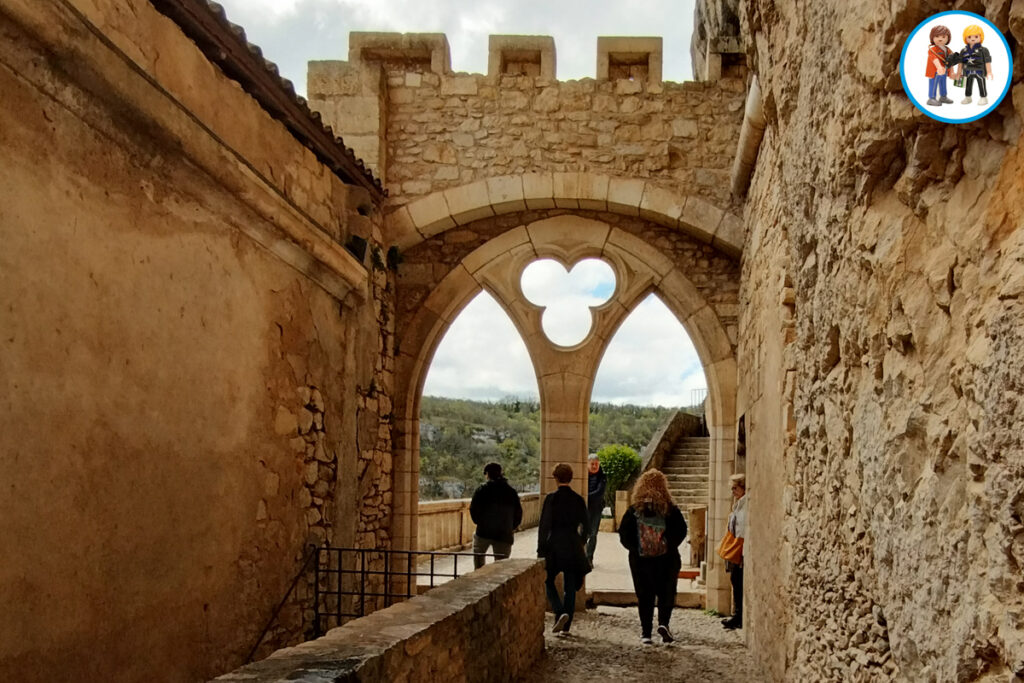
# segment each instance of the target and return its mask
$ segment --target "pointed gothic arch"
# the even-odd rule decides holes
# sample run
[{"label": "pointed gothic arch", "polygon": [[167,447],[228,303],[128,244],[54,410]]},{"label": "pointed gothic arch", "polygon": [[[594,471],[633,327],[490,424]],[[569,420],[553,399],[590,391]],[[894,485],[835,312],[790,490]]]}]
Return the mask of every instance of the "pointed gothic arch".
[{"label": "pointed gothic arch", "polygon": [[[527,345],[541,392],[542,418],[542,472],[549,468],[551,453],[582,468],[586,458],[587,407],[597,367],[611,337],[631,311],[651,292],[656,292],[693,341],[704,370],[709,390],[708,426],[711,433],[710,504],[710,535],[714,539],[723,533],[729,505],[728,477],[733,471],[735,420],[736,366],[733,343],[716,310],[678,264],[636,235],[598,220],[574,215],[561,215],[512,228],[468,254],[432,290],[399,334],[395,373],[395,468],[396,492],[393,531],[396,547],[414,547],[417,538],[416,519],[419,441],[419,405],[426,374],[441,337],[472,297],[486,288],[509,315]],[[540,323],[540,309],[525,300],[518,283],[524,265],[538,258],[553,258],[568,267],[585,257],[598,257],[613,265],[618,283],[613,300],[595,310],[592,331],[582,344],[569,350],[556,347],[547,340]],[[722,567],[712,558],[708,606],[725,608],[729,603],[729,586]]]}]

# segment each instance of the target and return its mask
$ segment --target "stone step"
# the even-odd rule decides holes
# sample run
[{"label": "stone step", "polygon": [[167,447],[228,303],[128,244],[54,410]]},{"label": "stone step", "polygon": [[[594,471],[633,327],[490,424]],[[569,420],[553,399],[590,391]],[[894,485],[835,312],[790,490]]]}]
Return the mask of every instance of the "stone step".
[{"label": "stone step", "polygon": [[670,490],[670,493],[674,499],[684,500],[697,499],[706,500],[709,494],[705,491],[688,491],[682,492]]},{"label": "stone step", "polygon": [[708,467],[699,465],[681,465],[674,464],[663,466],[662,471],[666,476],[670,476],[674,474],[701,474],[704,476],[708,476]]},{"label": "stone step", "polygon": [[707,482],[707,473],[675,473],[670,476],[666,476],[670,484],[674,483],[679,484],[690,483],[701,483],[703,484]]},{"label": "stone step", "polygon": [[706,457],[697,457],[685,456],[683,457],[667,457],[663,459],[663,465],[667,466],[672,465],[707,465],[710,459]]},{"label": "stone step", "polygon": [[694,477],[685,479],[681,478],[669,478],[668,481],[670,487],[685,487],[700,486],[706,488],[708,483],[707,477],[694,476]]}]

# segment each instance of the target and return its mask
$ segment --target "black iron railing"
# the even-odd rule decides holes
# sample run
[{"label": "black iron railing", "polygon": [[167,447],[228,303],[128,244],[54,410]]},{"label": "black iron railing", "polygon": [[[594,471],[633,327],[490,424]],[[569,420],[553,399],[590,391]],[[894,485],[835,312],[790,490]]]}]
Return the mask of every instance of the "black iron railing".
[{"label": "black iron railing", "polygon": [[264,638],[272,626],[276,621],[282,609],[294,590],[299,581],[307,572],[309,565],[317,556],[317,549],[315,545],[310,545],[307,552],[303,558],[299,569],[289,586],[284,596],[276,606],[246,658],[245,664],[252,662],[255,655]]},{"label": "black iron railing", "polygon": [[[359,548],[341,548],[325,546],[316,548],[314,588],[314,637],[319,637],[332,628],[341,625],[344,618],[356,618],[416,595],[420,592],[419,577],[429,579],[423,586],[428,589],[436,585],[439,579],[449,580],[459,576],[459,559],[463,558],[463,568],[472,567],[472,557],[494,557],[493,554],[423,551],[386,550]],[[447,558],[451,558],[451,567],[447,566]]]}]

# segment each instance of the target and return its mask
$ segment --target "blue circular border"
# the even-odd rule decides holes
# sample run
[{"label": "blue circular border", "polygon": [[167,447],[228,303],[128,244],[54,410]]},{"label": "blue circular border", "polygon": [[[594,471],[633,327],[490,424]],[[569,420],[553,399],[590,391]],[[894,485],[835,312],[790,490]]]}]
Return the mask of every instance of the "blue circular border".
[{"label": "blue circular border", "polygon": [[[1013,65],[1013,58],[1007,41],[1002,33],[991,21],[984,17],[974,13],[961,10],[951,10],[932,15],[919,23],[906,39],[900,58],[899,69],[902,85],[908,98],[915,107],[927,116],[935,120],[946,123],[959,124],[971,122],[987,116],[1002,102],[1009,90],[1012,81]],[[971,117],[954,119],[936,115],[918,103],[908,86],[905,74],[905,59],[911,41],[924,25],[938,18],[947,15],[970,16],[979,20],[992,29],[1002,42],[1006,50],[1008,61],[1008,75],[1002,92],[996,100],[983,112]]]}]

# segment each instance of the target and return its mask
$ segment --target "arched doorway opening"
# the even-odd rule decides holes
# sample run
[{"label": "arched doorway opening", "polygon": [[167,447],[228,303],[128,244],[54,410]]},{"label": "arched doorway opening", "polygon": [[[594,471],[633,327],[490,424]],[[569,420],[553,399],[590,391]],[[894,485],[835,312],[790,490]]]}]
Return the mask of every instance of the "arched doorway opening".
[{"label": "arched doorway opening", "polygon": [[[441,336],[472,297],[483,288],[490,292],[506,311],[529,349],[540,391],[542,414],[541,472],[548,471],[555,461],[568,462],[583,472],[587,456],[586,413],[597,366],[611,337],[628,313],[651,292],[656,292],[692,339],[709,385],[708,424],[711,435],[709,534],[714,539],[724,527],[728,511],[727,478],[732,472],[734,454],[736,366],[733,343],[721,316],[721,288],[735,287],[736,268],[732,264],[715,273],[700,261],[719,263],[707,257],[712,247],[689,246],[675,260],[644,239],[643,232],[624,229],[590,217],[562,214],[520,224],[499,234],[471,252],[432,285],[422,304],[398,333],[400,351],[396,360],[395,468],[399,489],[394,511],[394,538],[399,547],[415,547],[419,456],[419,407],[427,367]],[[615,269],[617,284],[611,301],[593,310],[594,326],[586,341],[572,348],[553,346],[544,334],[541,321],[543,309],[527,301],[519,285],[524,266],[540,258],[552,258],[569,268],[588,256],[604,259]],[[729,602],[728,578],[712,557],[707,606],[726,612]]]},{"label": "arched doorway opening", "polygon": [[488,292],[482,290],[460,313],[445,333],[429,366],[420,405],[420,457],[419,486],[420,502],[469,497],[480,482],[482,469],[489,462],[500,462],[511,485],[521,492],[537,491],[539,474],[539,408],[535,376],[525,344],[506,313]]},{"label": "arched doorway opening", "polygon": [[[610,465],[605,502],[612,516],[601,524],[606,531],[616,531],[632,480],[631,473],[654,467],[666,474],[670,494],[690,527],[690,541],[679,548],[684,568],[699,568],[704,556],[705,523],[709,499],[710,450],[704,422],[703,400],[707,385],[700,357],[679,319],[653,291],[640,298],[609,341],[597,370],[590,404],[589,451],[598,454],[603,465]],[[614,576],[595,570],[593,588],[601,593],[633,590]],[[598,544],[594,566],[615,565],[618,545],[614,538]],[[681,580],[680,590],[690,594],[689,600],[700,601],[702,588]]]}]

